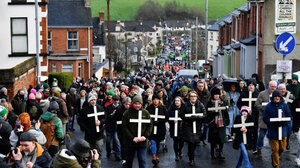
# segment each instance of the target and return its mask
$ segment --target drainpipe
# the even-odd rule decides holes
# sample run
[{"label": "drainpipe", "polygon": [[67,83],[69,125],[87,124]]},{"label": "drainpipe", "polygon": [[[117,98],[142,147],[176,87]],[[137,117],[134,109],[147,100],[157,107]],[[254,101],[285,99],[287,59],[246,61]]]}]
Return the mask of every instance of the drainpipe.
[{"label": "drainpipe", "polygon": [[259,38],[258,40],[259,36],[258,38],[259,29],[259,25],[258,27],[259,21],[258,22],[259,17],[258,14],[259,16],[259,8],[257,0],[256,2],[256,73],[258,73],[258,63],[259,59],[258,56],[258,50],[259,44],[258,46]]},{"label": "drainpipe", "polygon": [[88,79],[89,79],[91,75],[89,74],[91,73],[90,70],[90,27],[88,27],[88,56],[87,60],[88,64]]}]

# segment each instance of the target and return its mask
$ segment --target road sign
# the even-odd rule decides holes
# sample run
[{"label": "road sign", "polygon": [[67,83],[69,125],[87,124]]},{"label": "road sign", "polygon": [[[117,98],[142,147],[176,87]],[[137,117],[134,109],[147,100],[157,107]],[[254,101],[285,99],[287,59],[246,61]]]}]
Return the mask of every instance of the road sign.
[{"label": "road sign", "polygon": [[285,32],[296,33],[296,0],[275,0],[275,34],[278,35]]},{"label": "road sign", "polygon": [[287,55],[291,53],[294,49],[295,45],[295,39],[293,35],[289,33],[285,32],[285,33],[280,34],[276,40],[276,47],[277,51],[283,55]]}]

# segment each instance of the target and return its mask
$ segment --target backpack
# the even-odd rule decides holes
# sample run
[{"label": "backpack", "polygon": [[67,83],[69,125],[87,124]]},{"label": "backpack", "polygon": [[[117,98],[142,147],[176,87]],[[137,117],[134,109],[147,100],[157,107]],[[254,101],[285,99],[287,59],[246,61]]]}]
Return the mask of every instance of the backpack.
[{"label": "backpack", "polygon": [[54,120],[59,118],[56,116],[54,117],[49,121],[48,122],[43,120],[42,118],[40,121],[41,125],[40,126],[41,131],[43,132],[47,140],[45,144],[43,145],[48,149],[49,149],[51,145],[58,146],[59,146],[59,142],[55,134],[55,129]]}]

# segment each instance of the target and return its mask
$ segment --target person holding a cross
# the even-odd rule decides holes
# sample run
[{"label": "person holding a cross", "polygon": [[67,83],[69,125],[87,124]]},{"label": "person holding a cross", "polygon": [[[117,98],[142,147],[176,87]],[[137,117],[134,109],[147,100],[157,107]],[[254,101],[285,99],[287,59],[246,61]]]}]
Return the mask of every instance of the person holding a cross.
[{"label": "person holding a cross", "polygon": [[252,166],[249,160],[248,156],[247,149],[251,150],[256,145],[254,144],[255,140],[253,135],[254,131],[254,118],[251,114],[251,112],[250,108],[246,106],[242,106],[240,111],[241,115],[236,116],[232,130],[233,133],[235,133],[235,138],[233,142],[233,148],[237,150],[240,148],[241,152],[236,168],[242,168],[242,164],[243,160],[245,164],[245,168],[252,168]]},{"label": "person holding a cross", "polygon": [[132,104],[133,102],[132,107],[123,114],[122,123],[123,129],[123,141],[126,152],[126,168],[132,168],[132,164],[136,151],[139,163],[139,168],[146,168],[146,156],[148,141],[148,139],[151,134],[153,126],[152,121],[150,117],[150,115],[148,111],[142,108],[142,102],[143,104],[142,97],[141,97],[137,95],[133,99]]},{"label": "person holding a cross", "polygon": [[170,136],[173,140],[173,147],[175,154],[175,160],[178,161],[182,158],[182,150],[184,143],[182,140],[182,135],[181,137],[182,131],[180,128],[181,122],[182,124],[180,116],[184,109],[184,103],[181,97],[177,96],[174,100],[169,109],[169,121],[170,127],[169,132],[170,130]]},{"label": "person holding a cross", "polygon": [[263,116],[263,120],[267,125],[267,129],[268,133],[267,136],[269,139],[270,145],[272,149],[272,163],[273,167],[279,168],[280,163],[279,159],[280,155],[286,148],[287,135],[289,130],[288,125],[291,119],[291,112],[288,106],[284,101],[279,91],[275,90],[272,95],[271,103],[267,104],[265,108]]},{"label": "person holding a cross", "polygon": [[226,134],[226,126],[229,125],[230,121],[228,113],[226,107],[225,102],[223,102],[220,96],[221,94],[219,89],[215,87],[211,89],[211,98],[207,105],[208,112],[207,117],[207,123],[209,126],[208,138],[208,142],[211,143],[211,156],[212,160],[217,158],[215,154],[215,149],[218,144],[218,158],[222,160],[225,159],[223,152],[223,146],[226,141],[227,141]]},{"label": "person holding a cross", "polygon": [[157,154],[159,150],[160,142],[165,139],[166,129],[165,123],[168,121],[168,113],[164,105],[163,106],[159,96],[155,94],[154,96],[153,94],[152,101],[153,103],[149,106],[147,107],[147,111],[149,112],[153,122],[154,128],[153,126],[153,130],[149,138],[150,142],[150,150],[153,157],[152,162],[155,165],[157,165],[159,161]]},{"label": "person holding a cross", "polygon": [[198,99],[198,95],[196,91],[191,91],[189,94],[189,101],[186,102],[184,106],[184,110],[182,114],[181,112],[180,118],[182,119],[182,135],[183,141],[188,143],[188,147],[189,165],[192,166],[196,163],[194,163],[194,158],[196,146],[196,144],[200,142],[202,134],[202,124],[206,117],[206,111],[205,107]]},{"label": "person holding a cross", "polygon": [[[294,101],[292,113],[293,119],[292,129],[296,136],[297,137],[298,145],[297,155],[295,160],[298,166],[300,166],[300,128],[299,130],[300,126],[300,101],[299,99]],[[298,96],[300,96],[299,94]]]},{"label": "person holding a cross", "polygon": [[80,113],[79,119],[82,127],[85,133],[84,139],[90,144],[93,149],[97,149],[98,152],[101,157],[102,151],[103,142],[104,134],[104,125],[106,121],[105,120],[105,116],[103,107],[97,104],[96,103],[97,99],[94,95],[90,95],[88,99],[88,106],[85,106]]}]

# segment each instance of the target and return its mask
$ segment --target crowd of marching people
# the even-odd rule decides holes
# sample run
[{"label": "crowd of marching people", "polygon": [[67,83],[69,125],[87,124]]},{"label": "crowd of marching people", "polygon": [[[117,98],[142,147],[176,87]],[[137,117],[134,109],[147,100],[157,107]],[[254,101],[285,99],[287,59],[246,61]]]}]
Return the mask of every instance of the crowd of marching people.
[{"label": "crowd of marching people", "polygon": [[[120,161],[123,167],[131,168],[136,152],[140,168],[146,167],[147,152],[151,153],[153,166],[159,165],[159,151],[162,147],[161,145],[169,134],[173,141],[174,161],[180,161],[183,155],[182,150],[184,145],[187,145],[189,162],[190,167],[195,165],[195,153],[196,147],[200,142],[206,145],[210,142],[210,155],[212,160],[226,160],[226,154],[223,149],[225,143],[232,143],[233,148],[241,151],[236,167],[240,168],[244,164],[246,168],[253,168],[247,156],[250,151],[259,158],[263,158],[264,139],[267,135],[272,152],[272,166],[277,168],[281,165],[279,158],[283,151],[290,148],[290,136],[295,132],[298,142],[298,150],[295,162],[300,166],[300,99],[300,86],[297,75],[288,83],[279,83],[271,80],[266,87],[259,79],[257,74],[253,74],[251,79],[236,81],[228,81],[219,79],[200,80],[196,74],[193,79],[186,80],[181,76],[176,77],[169,73],[159,73],[155,74],[143,73],[138,73],[134,75],[122,78],[102,79],[92,78],[85,82],[79,78],[75,78],[70,88],[59,88],[58,81],[54,80],[50,87],[48,83],[24,89],[20,89],[10,102],[7,96],[7,89],[3,87],[0,91],[0,167],[18,167],[22,168],[45,167],[63,168],[68,167],[101,167],[102,147],[106,145],[106,157],[111,159],[112,155],[116,161]],[[84,133],[84,139],[79,140],[67,148],[63,148],[68,133],[75,130],[74,123],[78,123],[79,127]]]}]

